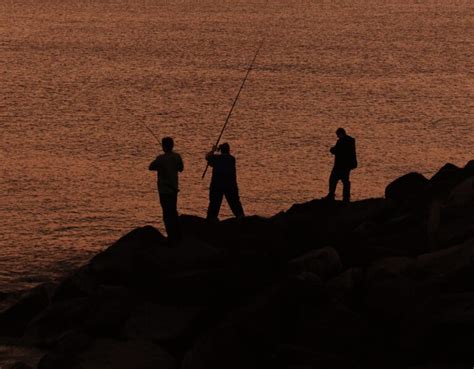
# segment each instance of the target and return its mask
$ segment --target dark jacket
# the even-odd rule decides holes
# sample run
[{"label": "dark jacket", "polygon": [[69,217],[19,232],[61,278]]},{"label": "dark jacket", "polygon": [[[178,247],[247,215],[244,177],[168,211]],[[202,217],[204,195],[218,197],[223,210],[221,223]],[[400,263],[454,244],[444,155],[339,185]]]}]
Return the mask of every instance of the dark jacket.
[{"label": "dark jacket", "polygon": [[209,164],[213,169],[212,177],[211,182],[211,188],[223,190],[237,188],[236,167],[236,161],[234,157],[229,154],[221,154],[219,155],[211,154],[207,156],[207,160]]},{"label": "dark jacket", "polygon": [[334,169],[339,170],[348,170],[355,169],[357,166],[356,148],[355,143],[355,139],[350,136],[346,135],[346,136],[339,138],[335,146],[330,149],[330,152],[335,155]]}]

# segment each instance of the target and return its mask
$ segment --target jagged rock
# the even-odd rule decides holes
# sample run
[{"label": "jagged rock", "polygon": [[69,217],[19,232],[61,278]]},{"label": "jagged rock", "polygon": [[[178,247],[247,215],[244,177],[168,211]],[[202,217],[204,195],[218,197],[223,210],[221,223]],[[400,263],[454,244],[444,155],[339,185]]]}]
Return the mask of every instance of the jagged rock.
[{"label": "jagged rock", "polygon": [[217,326],[201,336],[195,343],[191,350],[186,355],[180,368],[184,369],[243,369],[265,367],[266,358],[273,350],[288,322],[287,317],[288,304],[291,300],[288,294],[288,288],[278,287],[259,297],[254,303],[247,306],[233,311]]},{"label": "jagged rock", "polygon": [[22,296],[21,299],[8,309],[0,314],[0,336],[7,337],[18,337],[22,335],[25,328],[32,319],[49,305],[50,301],[51,291],[54,285],[48,284],[43,284],[34,288]]},{"label": "jagged rock", "polygon": [[125,235],[110,247],[93,258],[89,264],[90,270],[98,279],[101,283],[108,284],[126,284],[130,283],[130,279],[134,277],[135,273],[139,271],[141,266],[140,261],[147,252],[157,247],[166,247],[165,239],[158,230],[150,226],[138,228]]},{"label": "jagged rock", "polygon": [[357,356],[360,354],[364,355],[369,336],[369,327],[367,321],[360,315],[352,311],[342,304],[327,303],[321,305],[305,304],[301,304],[298,310],[296,322],[293,330],[293,334],[289,337],[292,343],[318,351],[343,354],[351,353]]},{"label": "jagged rock", "polygon": [[411,269],[411,273],[417,275],[417,278],[423,277],[427,278],[429,277],[442,275],[457,270],[472,266],[474,259],[474,239],[471,239],[462,244],[452,247],[434,252],[420,255],[416,258],[414,263]]},{"label": "jagged rock", "polygon": [[18,362],[11,365],[3,366],[2,365],[2,369],[33,369],[32,367],[22,362]]},{"label": "jagged rock", "polygon": [[446,203],[447,208],[459,208],[471,205],[474,200],[474,176],[468,178],[455,187],[450,193]]},{"label": "jagged rock", "polygon": [[[38,364],[38,369],[176,368],[183,357],[182,369],[331,368],[377,368],[390,357],[390,368],[405,368],[411,364],[423,366],[438,359],[453,363],[472,360],[470,345],[474,338],[474,191],[473,160],[463,170],[449,163],[428,181],[421,174],[411,173],[392,182],[386,189],[387,199],[369,199],[348,204],[319,200],[297,205],[271,218],[249,217],[212,223],[198,217],[182,216],[184,240],[172,248],[154,227],[139,228],[129,233],[62,282],[52,293],[39,289],[0,314],[0,330],[6,326],[11,334],[24,336],[13,341],[45,347],[49,351]],[[20,356],[16,360],[28,363]],[[333,246],[315,249],[321,245]]]},{"label": "jagged rock", "polygon": [[424,198],[424,192],[428,183],[428,179],[427,179],[420,173],[413,172],[402,176],[392,182],[386,187],[385,192],[385,198],[409,206],[420,201],[420,200]]},{"label": "jagged rock", "polygon": [[95,277],[87,264],[79,269],[60,283],[60,284],[56,289],[52,298],[53,301],[62,301],[75,298],[86,297],[96,292],[99,285],[99,281]]},{"label": "jagged rock", "polygon": [[24,341],[37,345],[46,346],[52,346],[62,339],[65,334],[72,330],[83,329],[92,335],[113,336],[118,335],[124,323],[129,317],[135,302],[134,298],[128,289],[122,287],[110,286],[101,286],[95,295],[84,298],[77,298],[53,303],[42,313],[37,316],[28,326],[25,332]]},{"label": "jagged rock", "polygon": [[[374,320],[379,321],[380,326],[389,332],[391,328],[397,328],[392,326],[408,311],[414,308],[420,297],[418,293],[417,284],[414,280],[406,276],[401,275],[381,281],[373,281],[366,287],[365,308]],[[391,331],[388,335],[393,334]]]},{"label": "jagged rock", "polygon": [[400,339],[402,347],[409,350],[417,350],[432,358],[441,356],[442,357],[460,360],[465,359],[472,360],[472,343],[474,339],[474,293],[468,293],[466,294],[448,294],[428,299],[413,309],[401,323],[401,335]]},{"label": "jagged rock", "polygon": [[462,173],[462,169],[451,163],[447,163],[434,175],[429,179],[430,183],[444,181],[458,181]]},{"label": "jagged rock", "polygon": [[334,301],[350,306],[357,302],[358,297],[362,284],[364,276],[363,270],[360,268],[350,268],[344,272],[339,275],[334,277],[325,284],[329,294]]},{"label": "jagged rock", "polygon": [[176,369],[176,360],[158,346],[150,342],[133,340],[131,341],[120,341],[109,339],[98,339],[83,351],[74,355],[47,354],[38,365],[38,369],[62,369],[69,368],[92,369],[158,369]]},{"label": "jagged rock", "polygon": [[366,275],[366,279],[368,283],[375,282],[375,283],[396,277],[400,276],[410,268],[415,262],[413,258],[403,257],[391,257],[378,260],[371,264],[367,269]]},{"label": "jagged rock", "polygon": [[339,273],[342,269],[342,265],[338,254],[334,248],[330,247],[326,247],[321,249],[312,251],[289,262],[289,270],[298,274],[302,272],[310,272],[315,274],[324,280],[325,280]]},{"label": "jagged rock", "polygon": [[51,305],[29,323],[25,331],[24,337],[24,341],[30,344],[41,346],[51,346],[55,344],[62,338],[64,334],[71,330],[75,329],[83,324],[83,320],[87,310],[87,298],[77,298],[69,300],[55,303]]},{"label": "jagged rock", "polygon": [[184,336],[192,334],[191,330],[202,313],[204,309],[197,307],[163,306],[149,303],[145,303],[136,307],[132,314],[123,327],[122,335],[127,338],[132,339],[140,339],[152,341],[157,343],[164,342],[181,340]]},{"label": "jagged rock", "polygon": [[273,366],[279,368],[310,369],[346,369],[355,367],[355,363],[350,359],[340,354],[330,353],[319,350],[319,351],[302,346],[291,344],[282,344],[277,347],[275,358],[277,365]]},{"label": "jagged rock", "polygon": [[472,176],[474,176],[474,160],[470,160],[464,167],[463,169],[463,173],[465,178]]}]

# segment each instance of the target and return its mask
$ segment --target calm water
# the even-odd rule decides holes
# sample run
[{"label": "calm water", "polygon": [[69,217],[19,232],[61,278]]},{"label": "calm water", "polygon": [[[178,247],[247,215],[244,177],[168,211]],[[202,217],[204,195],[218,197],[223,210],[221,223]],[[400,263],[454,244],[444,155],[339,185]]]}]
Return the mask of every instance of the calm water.
[{"label": "calm water", "polygon": [[[381,196],[388,181],[407,171],[416,170],[428,175],[447,161],[462,165],[474,157],[473,108],[473,35],[474,1],[382,0],[295,1],[235,0],[172,1],[158,0],[59,0],[53,1],[1,0],[0,5],[0,263],[0,288],[7,291],[58,277],[134,227],[150,223],[161,227],[161,212],[156,196],[155,176],[146,169],[159,150],[155,141],[142,124],[148,125],[158,136],[172,135],[185,161],[185,171],[181,177],[180,211],[205,215],[209,177],[201,181],[205,153],[214,142],[260,39],[266,41],[240,99],[223,140],[229,141],[238,160],[240,186],[244,206],[248,214],[270,215],[296,203],[325,195],[332,159],[327,149],[335,142],[334,130],[341,125],[357,139],[360,167],[353,175],[354,198]],[[222,215],[230,215],[226,206]]]}]

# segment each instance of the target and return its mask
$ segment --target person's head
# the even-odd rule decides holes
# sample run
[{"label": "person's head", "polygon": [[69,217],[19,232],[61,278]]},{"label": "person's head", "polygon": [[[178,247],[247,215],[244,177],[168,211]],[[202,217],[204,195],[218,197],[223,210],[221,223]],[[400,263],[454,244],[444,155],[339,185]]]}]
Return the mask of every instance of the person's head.
[{"label": "person's head", "polygon": [[223,154],[229,154],[230,152],[230,145],[228,143],[224,143],[219,146],[219,151]]},{"label": "person's head", "polygon": [[339,128],[336,130],[336,134],[338,138],[341,138],[346,136],[347,135],[346,132],[344,128]]},{"label": "person's head", "polygon": [[169,137],[166,137],[162,138],[162,148],[165,153],[170,152],[171,152],[174,146],[174,143],[173,138]]}]

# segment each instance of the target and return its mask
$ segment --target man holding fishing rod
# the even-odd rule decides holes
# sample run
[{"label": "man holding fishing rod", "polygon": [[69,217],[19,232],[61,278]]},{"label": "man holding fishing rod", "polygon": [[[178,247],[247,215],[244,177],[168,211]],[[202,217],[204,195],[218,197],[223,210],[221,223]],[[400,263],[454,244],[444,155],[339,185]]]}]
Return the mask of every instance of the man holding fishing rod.
[{"label": "man holding fishing rod", "polygon": [[181,231],[179,222],[179,218],[177,210],[178,180],[178,172],[182,172],[184,168],[183,162],[181,156],[177,153],[173,151],[174,143],[172,137],[164,137],[161,142],[164,153],[156,157],[154,161],[149,164],[149,171],[157,171],[158,191],[163,214],[163,219],[168,236],[168,240],[171,245],[178,243],[181,238]]},{"label": "man holding fishing rod", "polygon": [[[217,221],[224,195],[234,215],[238,218],[244,217],[244,211],[240,200],[237,182],[236,167],[236,162],[235,157],[230,154],[230,144],[224,143],[216,147],[206,155],[206,159],[209,166],[213,168],[212,176],[209,195],[209,205],[207,215],[207,220],[212,221]],[[220,151],[220,154],[215,154],[216,151]]]}]

